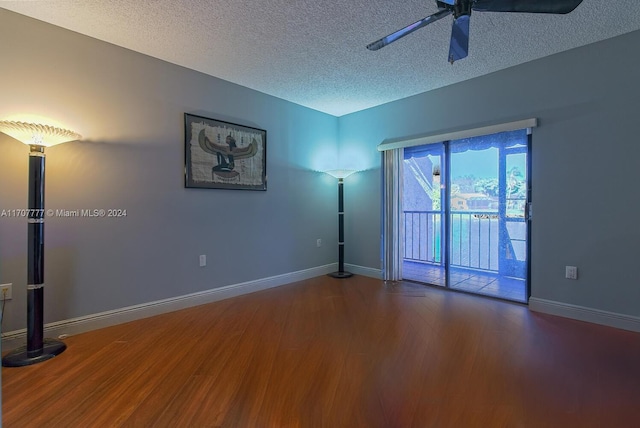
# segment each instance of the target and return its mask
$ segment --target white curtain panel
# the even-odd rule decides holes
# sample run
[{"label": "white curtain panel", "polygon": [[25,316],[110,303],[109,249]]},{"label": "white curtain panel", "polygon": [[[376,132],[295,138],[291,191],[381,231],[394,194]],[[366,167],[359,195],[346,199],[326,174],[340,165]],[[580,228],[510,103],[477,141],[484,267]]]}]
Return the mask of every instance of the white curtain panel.
[{"label": "white curtain panel", "polygon": [[403,167],[404,150],[401,148],[383,151],[383,171],[384,181],[383,204],[383,253],[382,264],[383,280],[388,281],[398,281],[402,279],[403,248],[404,226],[402,201]]}]

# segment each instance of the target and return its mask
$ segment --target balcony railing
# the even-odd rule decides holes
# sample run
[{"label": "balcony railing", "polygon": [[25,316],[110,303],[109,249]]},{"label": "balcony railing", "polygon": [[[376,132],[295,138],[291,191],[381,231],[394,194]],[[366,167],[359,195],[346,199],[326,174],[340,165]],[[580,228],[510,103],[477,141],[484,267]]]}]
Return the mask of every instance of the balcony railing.
[{"label": "balcony railing", "polygon": [[[492,272],[499,272],[499,220],[498,213],[494,211],[464,211],[452,211],[450,215],[450,266],[455,267],[469,268]],[[441,211],[404,211],[404,218],[405,231],[404,236],[404,258],[408,260],[442,265],[443,261],[443,246],[442,237],[443,233],[442,216]]]}]

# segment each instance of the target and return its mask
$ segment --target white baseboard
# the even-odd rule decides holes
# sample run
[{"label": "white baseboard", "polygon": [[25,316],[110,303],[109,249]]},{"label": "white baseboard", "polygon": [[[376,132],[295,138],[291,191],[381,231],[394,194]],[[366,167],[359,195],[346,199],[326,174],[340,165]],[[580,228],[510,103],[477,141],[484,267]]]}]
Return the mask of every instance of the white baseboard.
[{"label": "white baseboard", "polygon": [[529,309],[535,311],[598,324],[636,332],[640,332],[640,317],[633,316],[616,313],[585,307],[533,297],[529,299]]},{"label": "white baseboard", "polygon": [[[54,338],[73,335],[174,311],[234,297],[287,284],[323,275],[337,270],[337,262],[326,265],[261,279],[230,285],[194,293],[89,315],[50,323],[44,326],[45,336]],[[2,351],[12,350],[26,344],[26,329],[20,329],[2,334]]]},{"label": "white baseboard", "polygon": [[349,264],[345,264],[345,269],[349,272],[359,275],[365,276],[377,279],[382,279],[382,272],[380,269],[376,269],[362,266]]}]

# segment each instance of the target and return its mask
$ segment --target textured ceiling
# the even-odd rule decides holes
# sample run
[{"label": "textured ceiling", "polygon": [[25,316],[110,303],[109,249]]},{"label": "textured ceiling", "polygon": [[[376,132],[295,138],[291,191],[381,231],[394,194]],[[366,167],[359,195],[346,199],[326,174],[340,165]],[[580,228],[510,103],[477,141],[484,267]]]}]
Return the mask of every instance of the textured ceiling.
[{"label": "textured ceiling", "polygon": [[542,15],[499,13],[474,13],[471,20],[470,57],[450,65],[447,60],[452,18],[448,17],[422,29],[376,52],[365,50],[366,44],[437,11],[434,0],[92,0],[0,1],[0,7],[189,68],[315,109],[338,116],[455,83],[566,50],[640,29],[640,5],[638,0],[586,0],[569,15]]}]

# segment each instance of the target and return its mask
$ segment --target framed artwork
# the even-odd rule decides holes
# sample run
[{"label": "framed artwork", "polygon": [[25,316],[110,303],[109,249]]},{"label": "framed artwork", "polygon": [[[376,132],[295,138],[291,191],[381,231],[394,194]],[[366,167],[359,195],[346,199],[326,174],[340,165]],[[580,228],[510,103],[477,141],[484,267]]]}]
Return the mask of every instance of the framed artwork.
[{"label": "framed artwork", "polygon": [[259,129],[227,122],[185,113],[185,187],[190,188],[234,189],[247,190],[266,190],[266,130]]}]

